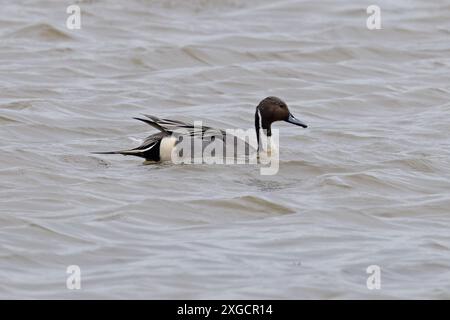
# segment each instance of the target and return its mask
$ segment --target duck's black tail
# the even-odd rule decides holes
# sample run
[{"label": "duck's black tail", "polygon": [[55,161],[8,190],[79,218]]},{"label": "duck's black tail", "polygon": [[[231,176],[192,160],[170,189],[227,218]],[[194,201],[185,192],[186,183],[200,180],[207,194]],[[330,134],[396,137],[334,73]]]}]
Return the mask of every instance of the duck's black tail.
[{"label": "duck's black tail", "polygon": [[155,160],[159,161],[159,146],[162,139],[170,133],[167,131],[157,123],[154,121],[160,121],[157,117],[148,116],[151,120],[140,118],[133,118],[146,123],[159,130],[160,132],[152,135],[146,138],[144,142],[139,146],[135,148],[126,150],[113,151],[99,152],[90,152],[93,154],[102,154],[104,155],[109,154],[113,154],[130,155],[140,157],[151,160]]}]

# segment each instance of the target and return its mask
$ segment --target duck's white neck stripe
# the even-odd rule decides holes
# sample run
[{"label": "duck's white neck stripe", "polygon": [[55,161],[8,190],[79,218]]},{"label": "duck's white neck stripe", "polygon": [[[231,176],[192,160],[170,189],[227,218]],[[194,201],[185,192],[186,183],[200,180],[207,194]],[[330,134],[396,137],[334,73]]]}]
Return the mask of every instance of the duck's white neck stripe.
[{"label": "duck's white neck stripe", "polygon": [[261,114],[259,108],[258,108],[257,112],[259,120],[259,128],[262,129],[262,119]]}]

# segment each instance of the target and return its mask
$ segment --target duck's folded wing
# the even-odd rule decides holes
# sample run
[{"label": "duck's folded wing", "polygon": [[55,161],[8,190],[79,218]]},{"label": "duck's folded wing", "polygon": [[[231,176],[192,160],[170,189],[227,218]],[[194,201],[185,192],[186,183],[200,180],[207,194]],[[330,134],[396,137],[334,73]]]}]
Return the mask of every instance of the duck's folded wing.
[{"label": "duck's folded wing", "polygon": [[185,135],[197,138],[206,138],[214,136],[225,136],[226,132],[223,130],[205,126],[200,127],[196,127],[192,124],[176,120],[166,119],[162,119],[149,115],[145,114],[143,115],[150,119],[150,120],[145,121],[141,119],[137,119],[145,122],[150,124],[157,128],[162,128],[158,130],[181,135]]}]

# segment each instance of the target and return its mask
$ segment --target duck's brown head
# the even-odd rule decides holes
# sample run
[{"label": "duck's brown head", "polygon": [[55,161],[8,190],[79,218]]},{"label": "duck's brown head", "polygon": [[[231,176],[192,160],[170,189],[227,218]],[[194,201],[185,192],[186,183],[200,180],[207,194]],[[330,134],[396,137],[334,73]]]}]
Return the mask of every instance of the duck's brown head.
[{"label": "duck's brown head", "polygon": [[285,121],[302,127],[307,129],[307,125],[293,116],[290,111],[286,103],[280,99],[276,97],[271,96],[264,99],[260,102],[256,108],[255,119],[255,126],[258,133],[261,128],[267,131],[267,135],[270,136],[271,134],[271,124],[276,121]]}]

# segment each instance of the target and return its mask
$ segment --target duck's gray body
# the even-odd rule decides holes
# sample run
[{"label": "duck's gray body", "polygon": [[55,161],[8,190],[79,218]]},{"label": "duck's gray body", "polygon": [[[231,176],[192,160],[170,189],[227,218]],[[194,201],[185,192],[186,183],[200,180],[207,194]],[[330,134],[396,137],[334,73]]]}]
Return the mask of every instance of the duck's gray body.
[{"label": "duck's gray body", "polygon": [[[148,161],[155,161],[155,162],[171,160],[171,155],[174,148],[184,139],[199,139],[201,142],[201,152],[215,140],[219,139],[223,142],[224,148],[224,155],[227,144],[231,142],[234,144],[244,144],[245,156],[257,150],[255,147],[240,139],[231,135],[223,130],[203,126],[198,128],[191,124],[175,120],[166,119],[162,119],[149,115],[143,115],[147,118],[133,118],[144,122],[161,131],[151,135],[144,140],[140,146],[129,150],[125,150],[108,152],[101,152],[98,154],[114,154],[131,155],[141,157]],[[234,153],[233,156],[238,156],[233,148]]]}]

